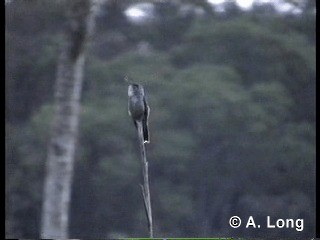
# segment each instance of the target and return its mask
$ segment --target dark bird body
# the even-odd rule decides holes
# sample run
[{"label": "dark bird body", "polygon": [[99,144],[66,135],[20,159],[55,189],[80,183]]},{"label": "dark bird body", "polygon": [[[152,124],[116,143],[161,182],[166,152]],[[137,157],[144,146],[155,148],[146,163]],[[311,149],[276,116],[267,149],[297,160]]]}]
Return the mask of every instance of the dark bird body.
[{"label": "dark bird body", "polygon": [[142,85],[136,84],[130,84],[128,88],[128,108],[129,114],[132,118],[136,127],[137,127],[137,122],[141,122],[142,124],[144,142],[149,144],[150,140],[149,138],[148,119],[150,109],[147,103]]}]

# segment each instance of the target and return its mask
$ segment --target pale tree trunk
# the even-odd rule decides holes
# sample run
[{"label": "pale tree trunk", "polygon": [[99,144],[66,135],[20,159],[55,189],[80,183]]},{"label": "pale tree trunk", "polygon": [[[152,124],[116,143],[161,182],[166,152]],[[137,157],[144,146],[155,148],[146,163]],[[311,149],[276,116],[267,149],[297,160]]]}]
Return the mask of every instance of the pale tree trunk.
[{"label": "pale tree trunk", "polygon": [[68,238],[69,207],[70,203],[71,189],[76,141],[78,128],[80,105],[80,100],[85,59],[85,51],[87,43],[93,31],[95,14],[98,7],[98,2],[94,0],[73,0],[65,2],[68,4],[68,17],[66,29],[66,38],[58,64],[55,94],[55,115],[53,121],[51,137],[48,152],[46,174],[44,185],[44,189],[41,228],[40,238],[64,239]]}]

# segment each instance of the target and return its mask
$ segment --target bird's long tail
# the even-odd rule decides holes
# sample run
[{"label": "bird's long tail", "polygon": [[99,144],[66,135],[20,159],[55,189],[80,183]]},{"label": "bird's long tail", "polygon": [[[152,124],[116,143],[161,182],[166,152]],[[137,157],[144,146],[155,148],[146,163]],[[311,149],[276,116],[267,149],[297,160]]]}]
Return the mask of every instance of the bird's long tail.
[{"label": "bird's long tail", "polygon": [[145,143],[149,143],[150,142],[149,135],[148,125],[146,121],[143,121],[143,133],[144,141]]}]

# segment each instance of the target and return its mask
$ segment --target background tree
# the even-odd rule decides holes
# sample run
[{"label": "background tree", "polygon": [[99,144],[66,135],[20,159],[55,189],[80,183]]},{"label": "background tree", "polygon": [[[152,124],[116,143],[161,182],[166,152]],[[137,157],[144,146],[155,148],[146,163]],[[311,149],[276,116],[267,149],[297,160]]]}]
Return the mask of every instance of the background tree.
[{"label": "background tree", "polygon": [[67,21],[66,41],[62,49],[61,55],[58,63],[57,78],[55,93],[55,112],[48,154],[44,190],[42,216],[41,238],[68,238],[69,207],[70,203],[71,187],[73,172],[74,158],[76,141],[77,137],[80,106],[80,100],[83,76],[83,71],[85,60],[85,48],[89,38],[92,33],[97,2],[88,0],[78,0],[67,4],[69,17]]}]

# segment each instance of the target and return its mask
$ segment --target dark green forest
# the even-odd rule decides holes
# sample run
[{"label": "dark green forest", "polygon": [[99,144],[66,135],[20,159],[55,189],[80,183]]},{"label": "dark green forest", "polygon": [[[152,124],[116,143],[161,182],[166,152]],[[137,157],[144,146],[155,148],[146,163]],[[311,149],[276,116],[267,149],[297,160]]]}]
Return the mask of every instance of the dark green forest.
[{"label": "dark green forest", "polygon": [[[125,14],[126,9],[139,1],[109,1],[103,3],[96,19],[96,30],[91,42],[86,62],[79,133],[76,154],[70,213],[70,238],[110,238],[147,236],[146,220],[139,185],[141,178],[137,134],[127,109],[127,83],[123,80],[126,75],[136,82],[143,84],[151,110],[149,122],[151,142],[147,147],[155,237],[313,237],[315,230],[315,86],[316,82],[315,49],[315,0],[291,1],[300,9],[300,13],[280,13],[270,4],[254,4],[251,10],[243,10],[232,1],[225,3],[225,11],[216,11],[207,1],[145,1],[153,6],[152,17],[140,23],[132,22]],[[53,110],[53,98],[57,64],[65,20],[64,1],[13,0],[5,5],[5,78],[6,208],[6,238],[38,238],[39,233],[45,164]],[[229,227],[229,218],[235,215],[245,219],[250,216],[263,223],[266,217],[304,219],[304,229],[300,232],[293,229],[247,229],[243,227],[236,229]]]}]

